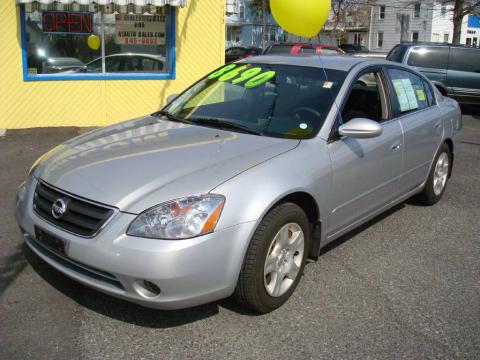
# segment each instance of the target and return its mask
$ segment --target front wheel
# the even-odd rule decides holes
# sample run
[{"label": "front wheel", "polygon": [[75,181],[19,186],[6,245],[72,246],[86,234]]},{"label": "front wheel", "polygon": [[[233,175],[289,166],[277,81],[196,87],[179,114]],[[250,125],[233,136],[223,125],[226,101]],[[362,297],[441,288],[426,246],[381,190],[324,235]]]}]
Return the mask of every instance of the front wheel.
[{"label": "front wheel", "polygon": [[433,165],[423,191],[418,195],[418,199],[425,205],[432,205],[438,202],[441,198],[445,190],[447,185],[452,163],[452,157],[450,149],[448,145],[445,142],[440,148],[435,156]]},{"label": "front wheel", "polygon": [[259,313],[267,313],[283,305],[293,293],[299,281],[306,262],[309,237],[309,222],[303,210],[294,203],[285,203],[276,207],[267,214],[261,222],[252,239],[246,254],[235,291],[235,297],[241,304]]}]

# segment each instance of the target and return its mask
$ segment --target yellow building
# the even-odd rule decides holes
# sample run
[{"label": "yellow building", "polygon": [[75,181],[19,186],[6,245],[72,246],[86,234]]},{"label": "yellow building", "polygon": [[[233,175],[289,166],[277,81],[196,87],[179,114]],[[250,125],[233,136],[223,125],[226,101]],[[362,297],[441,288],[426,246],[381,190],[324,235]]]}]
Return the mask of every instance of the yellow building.
[{"label": "yellow building", "polygon": [[224,0],[100,0],[42,0],[38,2],[31,0],[1,0],[0,5],[0,28],[2,32],[0,51],[0,127],[6,129],[57,126],[103,126],[152,112],[160,108],[170,94],[179,92],[210,71],[224,63],[225,30],[224,19]]}]

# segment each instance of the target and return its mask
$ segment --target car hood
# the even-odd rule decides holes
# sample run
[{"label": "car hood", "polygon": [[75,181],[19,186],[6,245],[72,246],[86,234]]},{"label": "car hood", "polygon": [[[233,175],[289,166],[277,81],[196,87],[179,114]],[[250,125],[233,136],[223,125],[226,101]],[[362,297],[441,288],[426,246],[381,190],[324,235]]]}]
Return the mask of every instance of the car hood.
[{"label": "car hood", "polygon": [[49,184],[73,194],[105,204],[117,207],[122,211],[136,214],[165,201],[185,196],[205,193],[238,174],[271,158],[295,148],[299,144],[298,140],[272,138],[185,124],[162,120],[155,117],[148,116],[94,131],[61,144],[43,156],[38,162],[33,175]]}]

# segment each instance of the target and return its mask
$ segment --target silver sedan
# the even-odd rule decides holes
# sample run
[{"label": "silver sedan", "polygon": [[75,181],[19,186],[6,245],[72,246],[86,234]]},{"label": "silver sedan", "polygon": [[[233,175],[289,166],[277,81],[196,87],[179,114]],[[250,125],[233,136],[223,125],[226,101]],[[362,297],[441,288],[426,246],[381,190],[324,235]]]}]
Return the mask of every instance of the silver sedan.
[{"label": "silver sedan", "polygon": [[460,109],[456,102],[441,95],[427,78],[405,66],[384,61],[342,57],[296,57],[262,56],[227,65],[209,74],[179,96],[173,96],[162,110],[150,115],[91,132],[61,144],[37,160],[17,195],[17,218],[27,245],[47,263],[76,280],[101,291],[145,306],[162,309],[176,309],[198,305],[234,295],[239,302],[259,313],[266,313],[279,307],[291,296],[300,280],[307,259],[317,259],[322,247],[389,208],[413,196],[425,204],[433,205],[442,197],[451,173],[462,125]]}]

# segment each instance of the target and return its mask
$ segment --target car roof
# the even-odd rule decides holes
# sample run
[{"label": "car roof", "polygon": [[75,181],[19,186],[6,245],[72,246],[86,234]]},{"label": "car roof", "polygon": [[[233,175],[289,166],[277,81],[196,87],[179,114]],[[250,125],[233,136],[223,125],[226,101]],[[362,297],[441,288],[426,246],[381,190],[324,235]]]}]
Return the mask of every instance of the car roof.
[{"label": "car roof", "polygon": [[320,68],[324,67],[327,69],[344,71],[348,71],[357,65],[361,63],[368,65],[374,65],[393,64],[385,60],[372,59],[347,56],[325,56],[311,55],[305,56],[273,55],[264,55],[238,61],[241,63],[266,64],[277,64]]},{"label": "car roof", "polygon": [[426,46],[445,47],[466,48],[471,49],[479,49],[474,47],[460,44],[441,43],[437,42],[405,42],[398,44],[399,45],[407,47],[420,46]]}]

